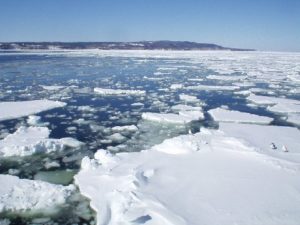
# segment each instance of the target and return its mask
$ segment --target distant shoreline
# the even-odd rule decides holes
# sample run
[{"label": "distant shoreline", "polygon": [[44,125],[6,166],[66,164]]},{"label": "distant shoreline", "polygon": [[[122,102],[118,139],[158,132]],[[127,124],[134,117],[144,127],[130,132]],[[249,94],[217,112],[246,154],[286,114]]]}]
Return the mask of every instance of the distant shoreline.
[{"label": "distant shoreline", "polygon": [[0,42],[0,50],[97,50],[95,49],[102,50],[167,50],[174,51],[172,50],[193,51],[205,50],[214,51],[257,51],[254,49],[249,49],[237,48],[225,47],[215,44],[206,43],[202,43],[183,41],[140,41],[138,42]]}]

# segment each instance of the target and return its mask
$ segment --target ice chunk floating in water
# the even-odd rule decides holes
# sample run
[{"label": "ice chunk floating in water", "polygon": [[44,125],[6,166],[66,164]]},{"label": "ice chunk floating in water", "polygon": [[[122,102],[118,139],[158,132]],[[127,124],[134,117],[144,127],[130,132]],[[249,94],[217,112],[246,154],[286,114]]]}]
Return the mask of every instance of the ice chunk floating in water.
[{"label": "ice chunk floating in water", "polygon": [[49,138],[50,130],[46,127],[20,127],[17,131],[9,135],[2,140],[0,140],[0,157],[19,156],[28,156],[37,153],[48,153],[56,151],[62,151],[66,146],[73,147],[79,147],[82,143],[72,138],[68,138],[54,139]]},{"label": "ice chunk floating in water", "polygon": [[59,210],[59,206],[62,206],[66,201],[69,196],[74,192],[75,188],[73,185],[66,186],[50,184],[46,182],[39,181],[35,181],[24,179],[20,179],[16,176],[4,175],[0,175],[0,213],[6,212],[25,213],[31,214],[38,213],[51,214],[56,212]]},{"label": "ice chunk floating in water", "polygon": [[43,100],[35,100],[31,101],[10,102],[0,102],[0,121],[18,118],[21,117],[28,116],[32,114],[36,114],[41,112],[60,107],[63,107],[67,104],[62,102],[57,101]]},{"label": "ice chunk floating in water", "polygon": [[215,121],[229,122],[246,123],[268,124],[274,119],[268,117],[255,115],[248,113],[231,110],[228,110],[220,108],[216,108],[208,111]]}]

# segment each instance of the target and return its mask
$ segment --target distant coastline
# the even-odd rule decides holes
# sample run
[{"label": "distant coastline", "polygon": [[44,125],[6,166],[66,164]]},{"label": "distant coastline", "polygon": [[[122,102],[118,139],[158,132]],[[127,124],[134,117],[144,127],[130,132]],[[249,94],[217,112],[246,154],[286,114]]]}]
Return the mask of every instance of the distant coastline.
[{"label": "distant coastline", "polygon": [[139,41],[137,42],[0,42],[0,49],[3,50],[78,50],[89,49],[112,50],[184,50],[188,51],[197,50],[216,50],[239,51],[255,51],[255,49],[249,49],[237,48],[225,47],[215,44],[205,43],[201,43],[185,41]]}]

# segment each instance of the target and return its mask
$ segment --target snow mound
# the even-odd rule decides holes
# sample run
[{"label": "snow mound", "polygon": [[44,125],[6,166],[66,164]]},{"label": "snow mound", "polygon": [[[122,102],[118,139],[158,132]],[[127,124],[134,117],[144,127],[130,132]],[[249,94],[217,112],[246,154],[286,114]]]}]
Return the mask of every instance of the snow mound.
[{"label": "snow mound", "polygon": [[9,175],[0,175],[0,212],[27,213],[32,213],[47,212],[51,213],[53,211],[57,210],[57,206],[64,204],[68,198],[73,192],[76,188],[72,185],[67,186],[57,185],[51,184],[46,182],[29,180],[25,179],[19,179],[18,177]]},{"label": "snow mound", "polygon": [[94,88],[94,92],[101,95],[145,95],[146,92],[142,90],[130,90],[114,89],[110,89],[98,88]]},{"label": "snow mound", "polygon": [[268,117],[262,116],[260,116],[244,112],[235,111],[231,110],[227,110],[222,108],[216,108],[208,111],[208,113],[212,116],[215,121],[227,122],[246,123],[252,123],[265,124],[269,124],[273,119]]},{"label": "snow mound", "polygon": [[0,141],[0,156],[4,157],[17,156],[28,156],[37,153],[48,153],[56,151],[62,151],[66,146],[73,147],[79,147],[82,143],[72,138],[52,139],[48,138],[51,131],[46,127],[20,127],[14,133],[10,134]]},{"label": "snow mound", "polygon": [[[202,129],[200,133],[192,135],[186,135],[167,140],[151,149],[140,152],[120,153],[112,155],[100,149],[96,154],[94,159],[83,158],[81,171],[75,176],[75,181],[78,185],[82,194],[91,199],[91,206],[97,213],[97,225],[137,224],[197,225],[201,224],[220,225],[218,224],[269,225],[285,224],[296,225],[300,219],[300,191],[299,170],[287,170],[275,163],[267,163],[270,157],[256,152],[254,146],[250,146],[240,139],[229,136],[225,132]],[[281,161],[281,166],[289,163],[286,161]],[[300,138],[290,139],[296,143]],[[237,124],[225,124],[233,126]]]},{"label": "snow mound", "polygon": [[10,102],[0,102],[0,121],[19,118],[20,117],[28,116],[34,114],[60,107],[63,107],[67,104],[62,102],[57,101],[45,100],[35,100],[31,101]]}]

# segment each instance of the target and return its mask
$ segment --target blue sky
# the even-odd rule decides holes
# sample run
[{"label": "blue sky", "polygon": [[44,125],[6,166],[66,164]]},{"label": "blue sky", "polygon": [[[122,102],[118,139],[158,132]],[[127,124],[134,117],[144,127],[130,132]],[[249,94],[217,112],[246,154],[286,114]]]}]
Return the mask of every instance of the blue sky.
[{"label": "blue sky", "polygon": [[261,50],[288,51],[300,51],[300,0],[208,0],[204,1],[198,0],[0,0],[0,41],[127,41],[150,40],[184,40],[218,44],[231,47],[255,48]]}]

